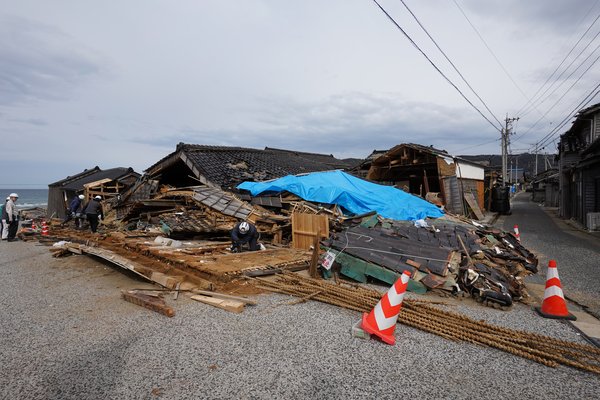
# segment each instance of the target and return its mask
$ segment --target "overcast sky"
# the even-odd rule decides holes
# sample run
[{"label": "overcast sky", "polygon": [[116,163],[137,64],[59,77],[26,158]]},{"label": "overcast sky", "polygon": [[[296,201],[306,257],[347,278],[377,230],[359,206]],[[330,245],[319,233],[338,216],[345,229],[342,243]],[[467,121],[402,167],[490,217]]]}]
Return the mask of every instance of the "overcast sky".
[{"label": "overcast sky", "polygon": [[[261,148],[267,146],[332,154],[338,157],[365,157],[374,149],[384,149],[403,142],[413,142],[445,149],[455,154],[499,153],[499,132],[466,103],[370,0],[215,0],[29,1],[0,0],[0,186],[43,185],[96,165],[105,168],[130,165],[140,172],[173,150],[178,142],[243,146]],[[457,0],[526,97],[532,97],[600,11],[598,0]],[[528,101],[490,54],[452,0],[404,0],[500,121],[515,114]],[[596,57],[595,53],[569,80],[565,74],[556,93],[518,121],[513,150],[525,149],[548,132],[599,82],[600,71],[596,64],[553,109],[549,109]],[[422,32],[399,0],[379,1],[418,44],[484,113],[483,107]],[[595,41],[572,68],[596,47]],[[527,131],[547,110],[548,115],[533,128]],[[600,28],[594,25],[584,45]]]}]

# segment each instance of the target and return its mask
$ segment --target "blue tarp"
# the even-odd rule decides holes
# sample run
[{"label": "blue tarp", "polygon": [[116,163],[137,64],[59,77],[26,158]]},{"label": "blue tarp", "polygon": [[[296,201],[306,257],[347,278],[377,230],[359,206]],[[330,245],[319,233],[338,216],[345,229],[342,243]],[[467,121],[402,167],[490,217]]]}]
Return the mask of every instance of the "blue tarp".
[{"label": "blue tarp", "polygon": [[368,212],[375,211],[383,217],[396,220],[412,220],[441,217],[443,213],[438,207],[420,198],[390,186],[381,185],[369,182],[340,171],[327,171],[298,176],[290,175],[275,180],[264,182],[244,182],[237,186],[240,189],[248,190],[255,196],[265,192],[273,192],[277,193],[287,191],[296,195],[305,200],[319,203],[336,204],[354,214],[363,214]]}]

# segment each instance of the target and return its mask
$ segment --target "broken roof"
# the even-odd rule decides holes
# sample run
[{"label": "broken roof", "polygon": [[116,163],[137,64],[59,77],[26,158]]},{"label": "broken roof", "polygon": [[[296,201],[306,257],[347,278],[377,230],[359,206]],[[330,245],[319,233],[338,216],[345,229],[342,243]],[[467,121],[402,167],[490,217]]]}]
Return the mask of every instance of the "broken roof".
[{"label": "broken roof", "polygon": [[237,147],[199,145],[179,143],[174,152],[168,155],[150,167],[146,171],[150,176],[159,175],[162,170],[180,161],[184,162],[198,179],[203,183],[224,188],[232,188],[244,181],[263,181],[289,175],[331,170],[337,167],[300,155],[305,153],[300,153],[277,150],[266,150]]},{"label": "broken roof", "polygon": [[339,169],[343,169],[351,167],[355,164],[349,160],[355,160],[353,159],[348,159],[344,160],[335,158],[332,154],[325,154],[305,152],[267,147],[265,147],[265,151],[276,152],[284,154],[297,156],[313,161],[327,165],[333,168]]},{"label": "broken roof", "polygon": [[411,148],[415,150],[433,155],[437,157],[446,158],[450,158],[454,160],[457,160],[463,163],[479,167],[483,169],[486,167],[481,164],[477,162],[452,155],[445,150],[441,150],[433,147],[434,146],[424,146],[419,144],[409,143],[404,143],[395,146],[383,154],[379,155],[373,160],[373,164],[383,164],[391,158],[395,158],[400,152],[404,148]]},{"label": "broken roof", "polygon": [[50,187],[58,187],[69,190],[82,190],[86,184],[106,179],[114,180],[122,178],[126,176],[133,175],[140,176],[132,168],[120,167],[103,170],[97,166],[83,171],[75,175],[66,177],[66,178],[48,185]]}]

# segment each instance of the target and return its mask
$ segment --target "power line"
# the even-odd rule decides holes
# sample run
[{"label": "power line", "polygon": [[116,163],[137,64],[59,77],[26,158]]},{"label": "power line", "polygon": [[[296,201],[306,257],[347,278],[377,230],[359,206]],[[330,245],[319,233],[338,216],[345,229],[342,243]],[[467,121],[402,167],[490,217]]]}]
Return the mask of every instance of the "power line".
[{"label": "power line", "polygon": [[461,151],[467,150],[478,147],[493,143],[498,141],[502,139],[501,138],[497,138],[495,139],[481,143],[474,145],[466,147],[461,147]]},{"label": "power line", "polygon": [[490,114],[498,123],[501,127],[502,124],[488,106],[485,102],[477,93],[456,66],[441,48],[436,41],[405,2],[404,0],[400,0],[401,2],[417,23],[426,34],[436,47],[450,64],[470,90],[475,95]]},{"label": "power line", "polygon": [[536,143],[535,149],[548,143],[552,137],[558,133],[567,122],[571,119],[574,114],[589,104],[600,92],[600,82],[586,97],[576,106],[574,108],[560,123],[547,134]]},{"label": "power line", "polygon": [[442,77],[462,96],[465,101],[473,108],[492,126],[497,130],[501,132],[501,129],[495,126],[493,122],[484,115],[464,94],[438,67],[414,41],[395,20],[378,2],[377,0],[372,0],[378,7],[386,16],[402,33],[411,43],[427,60]]},{"label": "power line", "polygon": [[[593,42],[600,34],[600,30],[596,34],[588,43],[578,54],[563,71],[559,74],[551,85],[547,87],[538,100],[539,105],[543,104],[549,97],[557,91],[559,87],[563,85],[565,81],[569,79],[600,47],[599,44],[566,78],[562,80],[560,84],[551,92],[544,96],[574,63]],[[526,107],[521,116],[527,115],[534,108]],[[597,17],[600,18],[600,13]]]},{"label": "power line", "polygon": [[559,98],[531,127],[524,133],[518,136],[519,138],[528,133],[555,107],[570,91],[580,80],[596,63],[600,58],[600,56],[598,56],[583,72],[577,79]]},{"label": "power line", "polygon": [[[532,97],[532,100],[534,100],[538,94],[556,73],[583,39],[587,34],[593,26],[600,18],[600,13],[589,26],[574,45],[572,46],[570,50],[567,54],[546,80],[537,90]],[[580,21],[581,23],[585,18],[596,6],[600,0],[596,0],[593,6],[591,7]],[[519,115],[528,107],[527,101],[519,110],[516,114]]]},{"label": "power line", "polygon": [[491,48],[478,30],[468,17],[462,8],[456,0],[452,0],[472,28],[488,50],[493,57],[506,75],[527,101],[531,104],[531,101],[525,93],[516,82],[511,75],[504,66]]}]

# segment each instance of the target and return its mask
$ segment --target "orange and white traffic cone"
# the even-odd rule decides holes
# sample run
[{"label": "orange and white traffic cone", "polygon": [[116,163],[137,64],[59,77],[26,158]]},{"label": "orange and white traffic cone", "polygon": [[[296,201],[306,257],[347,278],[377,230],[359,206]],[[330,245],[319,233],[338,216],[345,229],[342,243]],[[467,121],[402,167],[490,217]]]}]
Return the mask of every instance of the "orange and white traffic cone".
[{"label": "orange and white traffic cone", "polygon": [[36,230],[37,228],[36,224],[35,226],[35,222],[36,221],[32,220],[31,227],[32,230]]},{"label": "orange and white traffic cone", "polygon": [[555,260],[550,260],[548,265],[547,278],[544,295],[544,298],[541,307],[535,307],[535,309],[541,317],[556,319],[561,319],[576,320],[576,317],[568,311],[561,285]]},{"label": "orange and white traffic cone", "polygon": [[407,288],[411,276],[408,271],[404,271],[402,275],[397,280],[369,314],[363,314],[361,328],[368,333],[377,336],[386,343],[391,345],[395,345],[395,338],[394,334],[398,317],[402,304],[403,298]]},{"label": "orange and white traffic cone", "polygon": [[516,238],[520,243],[520,234],[518,225],[515,224],[514,227],[514,233]]},{"label": "orange and white traffic cone", "polygon": [[48,236],[49,234],[49,229],[47,224],[46,221],[42,221],[42,228],[41,235],[44,236]]}]

